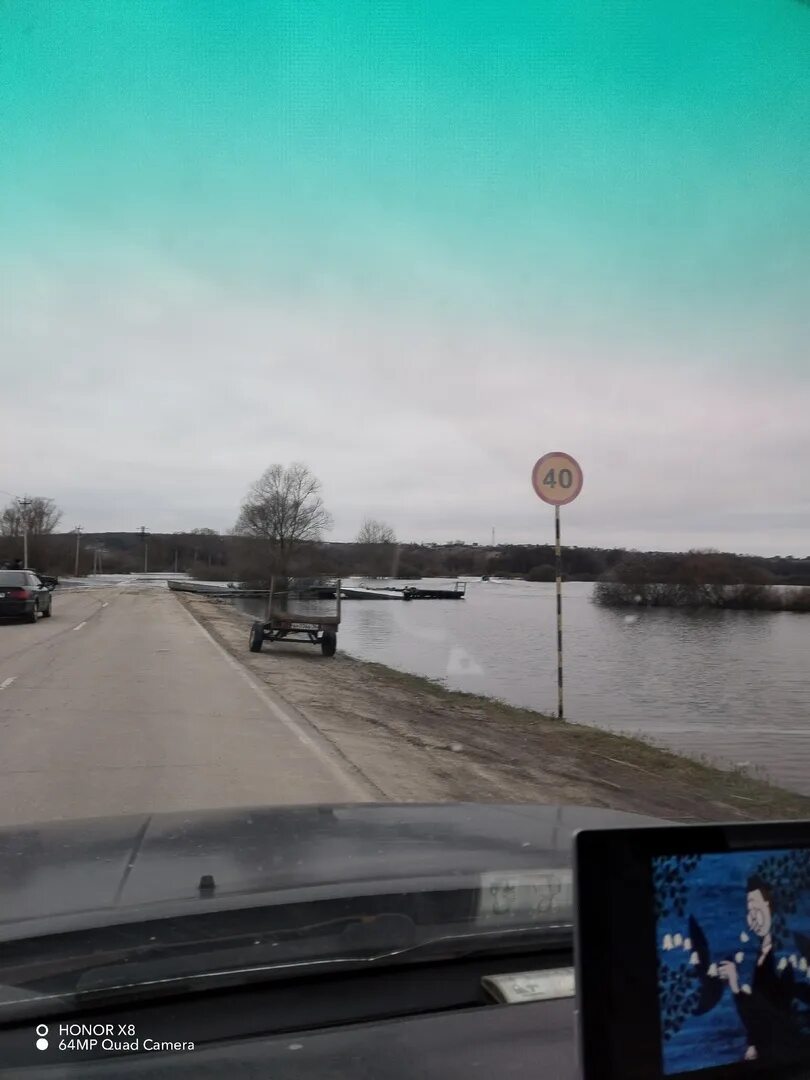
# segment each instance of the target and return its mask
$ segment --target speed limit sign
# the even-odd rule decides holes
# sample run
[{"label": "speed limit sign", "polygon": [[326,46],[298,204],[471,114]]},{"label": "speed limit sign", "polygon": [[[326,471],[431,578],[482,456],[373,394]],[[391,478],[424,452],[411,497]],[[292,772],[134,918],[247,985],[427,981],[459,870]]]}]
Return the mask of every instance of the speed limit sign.
[{"label": "speed limit sign", "polygon": [[545,453],[535,464],[532,471],[532,485],[539,498],[555,507],[555,554],[556,588],[557,646],[558,719],[563,720],[563,643],[562,620],[562,580],[563,572],[560,531],[560,507],[573,501],[581,491],[583,480],[582,471],[577,461],[570,455],[560,451]]},{"label": "speed limit sign", "polygon": [[535,463],[532,473],[532,485],[539,498],[555,507],[565,505],[573,501],[581,491],[583,480],[582,470],[574,458],[563,452],[556,451],[545,454]]}]

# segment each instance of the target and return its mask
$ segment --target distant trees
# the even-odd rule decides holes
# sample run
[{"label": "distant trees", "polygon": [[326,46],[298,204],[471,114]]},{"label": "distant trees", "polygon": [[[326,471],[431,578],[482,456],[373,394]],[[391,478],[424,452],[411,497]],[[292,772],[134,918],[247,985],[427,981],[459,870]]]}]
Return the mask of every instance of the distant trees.
[{"label": "distant trees", "polygon": [[386,523],[373,518],[365,518],[354,542],[361,545],[372,544],[396,544],[396,536],[393,528]]},{"label": "distant trees", "polygon": [[62,517],[62,512],[51,498],[37,496],[29,498],[16,498],[4,508],[0,517],[0,534],[7,536],[20,536],[26,531],[30,537],[52,534]]},{"label": "distant trees", "polygon": [[605,606],[655,606],[677,607],[754,608],[771,606],[771,591],[768,587],[775,579],[767,570],[739,556],[708,551],[691,551],[685,554],[649,553],[631,553],[618,563],[595,587],[594,600]]},{"label": "distant trees", "polygon": [[531,582],[550,582],[556,580],[556,571],[554,566],[549,564],[543,564],[532,568],[525,579]]},{"label": "distant trees", "polygon": [[[497,576],[513,576],[524,577],[530,574],[534,568],[546,565],[555,565],[555,552],[552,544],[540,545],[500,545],[496,554],[490,555],[486,565],[486,573]],[[567,580],[595,580],[623,557],[627,553],[619,549],[603,549],[566,546],[562,551],[563,576]]]},{"label": "distant trees", "polygon": [[[47,545],[45,539],[53,533],[62,516],[62,512],[51,498],[35,496],[28,498],[14,498],[0,513],[0,536],[9,538],[7,542],[1,545],[3,558],[25,558],[24,546],[27,546],[28,564],[41,568]],[[25,544],[15,540],[26,536]]]},{"label": "distant trees", "polygon": [[235,536],[264,540],[269,548],[269,569],[283,575],[290,573],[303,549],[318,542],[324,532],[332,527],[332,519],[322,500],[320,483],[303,463],[294,463],[289,466],[275,464],[266,469],[260,478],[252,484],[242,506],[233,531]]},{"label": "distant trees", "polygon": [[399,551],[394,530],[388,523],[372,518],[365,518],[355,540],[357,564],[363,574],[370,576],[384,576],[397,577],[399,572]]},{"label": "distant trees", "polygon": [[214,529],[203,527],[190,530],[188,534],[183,535],[182,545],[178,545],[176,549],[178,566],[181,552],[190,554],[190,561],[192,570],[197,569],[196,564],[206,564],[209,571],[216,566],[222,566],[227,560],[227,556],[223,537]]}]

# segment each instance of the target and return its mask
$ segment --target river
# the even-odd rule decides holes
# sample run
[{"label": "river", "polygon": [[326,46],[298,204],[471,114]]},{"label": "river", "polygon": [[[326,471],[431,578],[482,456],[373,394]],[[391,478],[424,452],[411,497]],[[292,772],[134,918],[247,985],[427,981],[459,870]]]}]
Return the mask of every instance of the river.
[{"label": "river", "polygon": [[[598,607],[591,601],[592,583],[570,582],[563,586],[565,714],[569,720],[645,737],[676,750],[752,770],[796,790],[810,793],[810,614],[729,611],[645,609],[630,613]],[[557,707],[555,595],[554,584],[476,580],[468,583],[464,601],[344,601],[338,641],[341,652],[440,681],[446,687],[495,698],[554,715]],[[432,580],[423,584],[439,587],[443,582]]]}]

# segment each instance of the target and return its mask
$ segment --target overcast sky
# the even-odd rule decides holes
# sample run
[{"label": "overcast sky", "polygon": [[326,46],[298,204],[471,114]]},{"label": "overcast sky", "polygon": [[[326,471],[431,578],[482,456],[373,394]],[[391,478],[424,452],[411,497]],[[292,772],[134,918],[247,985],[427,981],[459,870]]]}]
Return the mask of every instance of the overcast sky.
[{"label": "overcast sky", "polygon": [[0,489],[52,496],[65,511],[63,526],[89,530],[230,528],[248,484],[273,462],[305,461],[320,479],[337,540],[351,539],[366,514],[389,520],[402,540],[442,540],[548,542],[554,516],[530,489],[531,465],[546,450],[568,450],[584,467],[583,493],[564,513],[564,538],[571,543],[673,549],[697,546],[770,554],[810,555],[810,8],[792,0],[469,0],[459,5],[425,0],[199,0],[191,5],[168,0],[9,0],[0,7],[0,349]]}]

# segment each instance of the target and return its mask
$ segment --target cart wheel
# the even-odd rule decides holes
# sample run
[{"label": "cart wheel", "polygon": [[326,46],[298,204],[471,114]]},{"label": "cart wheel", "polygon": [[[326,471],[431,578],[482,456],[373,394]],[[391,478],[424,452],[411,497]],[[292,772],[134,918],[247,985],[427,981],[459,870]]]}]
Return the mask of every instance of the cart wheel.
[{"label": "cart wheel", "polygon": [[249,649],[253,652],[261,652],[264,639],[264,630],[262,622],[255,622],[251,628],[249,639]]},{"label": "cart wheel", "polygon": [[324,631],[321,640],[321,644],[322,654],[325,656],[335,656],[337,641],[336,634],[332,631]]}]

